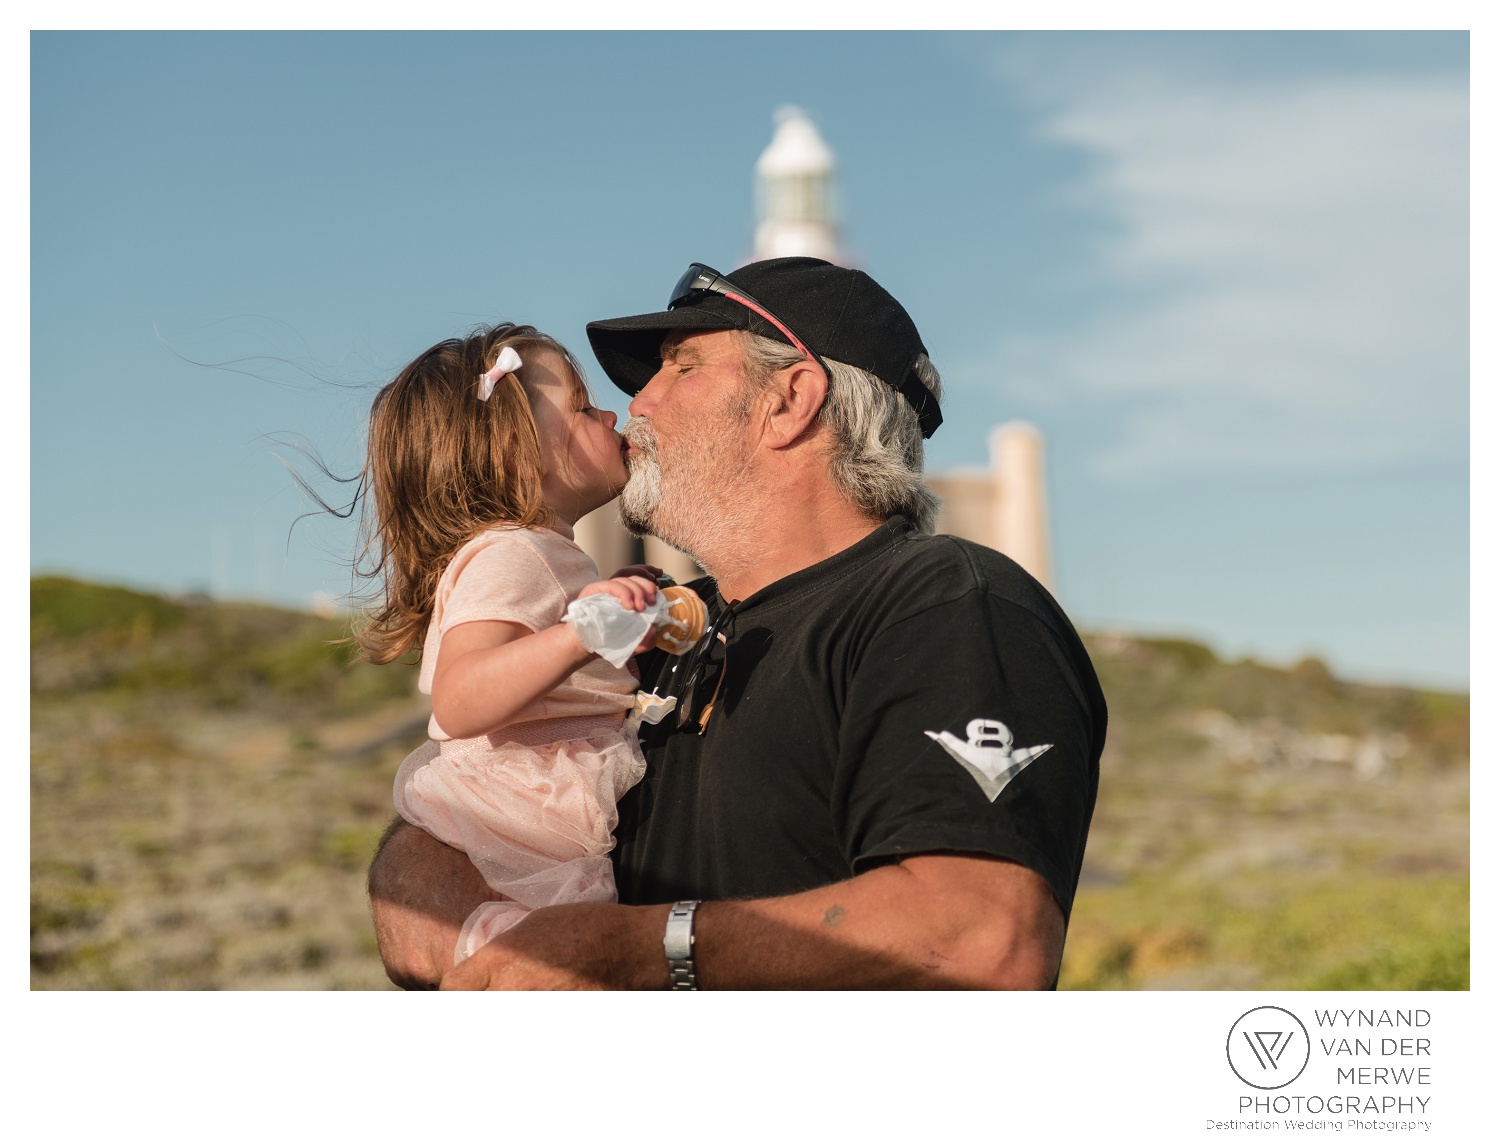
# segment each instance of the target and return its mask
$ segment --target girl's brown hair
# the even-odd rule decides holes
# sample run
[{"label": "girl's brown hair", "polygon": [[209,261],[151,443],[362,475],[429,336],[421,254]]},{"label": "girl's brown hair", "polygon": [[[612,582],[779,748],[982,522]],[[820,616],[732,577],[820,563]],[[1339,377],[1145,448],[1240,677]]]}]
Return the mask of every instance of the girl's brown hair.
[{"label": "girl's brown hair", "polygon": [[362,476],[365,511],[365,543],[356,573],[380,582],[384,595],[366,625],[354,634],[365,660],[386,664],[421,646],[432,614],[437,584],[448,562],[467,541],[492,526],[544,526],[550,514],[542,498],[543,461],[536,424],[527,395],[515,375],[502,376],[487,402],[479,399],[480,378],[508,345],[526,358],[527,350],[549,349],[563,355],[582,390],[583,371],[566,347],[530,326],[505,323],[437,344],[419,356],[377,394],[370,415],[368,449]]}]

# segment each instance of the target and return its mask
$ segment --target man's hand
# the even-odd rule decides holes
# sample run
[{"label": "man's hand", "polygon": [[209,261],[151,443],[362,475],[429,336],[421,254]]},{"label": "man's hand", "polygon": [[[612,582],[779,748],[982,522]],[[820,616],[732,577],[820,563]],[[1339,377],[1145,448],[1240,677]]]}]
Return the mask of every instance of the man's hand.
[{"label": "man's hand", "polygon": [[651,564],[634,564],[620,568],[613,573],[610,578],[630,577],[641,577],[649,579],[653,582],[664,574],[663,569]]},{"label": "man's hand", "polygon": [[586,903],[540,908],[443,976],[442,989],[479,990],[556,990],[665,989],[669,976],[660,944],[668,907],[627,907],[614,904]]}]

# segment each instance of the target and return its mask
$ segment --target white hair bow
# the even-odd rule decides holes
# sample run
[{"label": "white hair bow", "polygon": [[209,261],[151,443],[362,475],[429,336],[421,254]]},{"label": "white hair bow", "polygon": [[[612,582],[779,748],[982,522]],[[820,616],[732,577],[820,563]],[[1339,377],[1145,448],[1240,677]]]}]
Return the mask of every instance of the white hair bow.
[{"label": "white hair bow", "polygon": [[513,347],[507,346],[500,351],[494,366],[480,377],[479,400],[487,402],[499,380],[508,373],[513,373],[522,366],[522,359]]}]

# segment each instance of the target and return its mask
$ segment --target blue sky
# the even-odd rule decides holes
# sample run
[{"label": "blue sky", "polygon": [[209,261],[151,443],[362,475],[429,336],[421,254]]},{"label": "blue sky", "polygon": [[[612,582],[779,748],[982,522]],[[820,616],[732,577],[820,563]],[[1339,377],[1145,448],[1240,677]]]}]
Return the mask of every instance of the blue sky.
[{"label": "blue sky", "polygon": [[[1468,685],[1468,40],[1460,33],[651,33],[34,33],[31,56],[31,566],[168,590],[202,588],[305,605],[315,591],[346,592],[353,528],[324,518],[291,523],[306,508],[267,437],[300,432],[339,470],[357,466],[362,419],[374,389],[424,346],[483,320],[530,320],[586,354],[585,321],[657,308],[687,261],[729,266],[748,254],[753,218],[751,171],[782,102],[804,106],[840,159],[846,241],[859,262],[908,305],[949,387],[947,420],[928,450],[932,471],[982,464],[990,425],[1029,418],[1046,432],[1059,597],[1082,627],[1181,633],[1280,662],[1316,652],[1348,676]],[[597,394],[619,412],[626,401],[604,381]]]}]

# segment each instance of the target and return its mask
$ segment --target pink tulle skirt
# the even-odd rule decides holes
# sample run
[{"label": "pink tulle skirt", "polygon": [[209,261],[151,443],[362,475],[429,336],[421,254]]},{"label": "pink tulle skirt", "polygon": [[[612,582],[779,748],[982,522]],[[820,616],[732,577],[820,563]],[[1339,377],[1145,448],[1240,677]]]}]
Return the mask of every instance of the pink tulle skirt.
[{"label": "pink tulle skirt", "polygon": [[[445,843],[466,853],[492,890],[506,898],[481,905],[467,919],[455,949],[455,964],[520,920],[532,909],[556,904],[595,901],[612,902],[617,899],[610,860],[619,797],[643,777],[645,766],[633,724],[599,729],[597,719],[591,732],[581,738],[522,744],[501,734],[485,738],[428,742],[408,756],[396,774],[393,802],[401,816]],[[546,722],[532,722],[518,735],[529,740]]]}]

